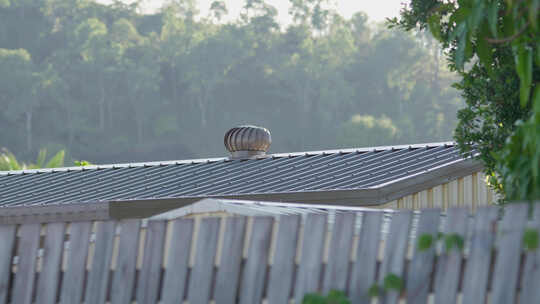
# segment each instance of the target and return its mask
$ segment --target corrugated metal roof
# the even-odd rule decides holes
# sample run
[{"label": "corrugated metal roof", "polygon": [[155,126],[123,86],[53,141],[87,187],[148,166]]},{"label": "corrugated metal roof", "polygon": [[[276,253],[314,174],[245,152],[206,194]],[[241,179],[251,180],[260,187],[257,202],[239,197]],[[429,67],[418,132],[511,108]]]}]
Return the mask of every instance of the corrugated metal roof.
[{"label": "corrugated metal roof", "polygon": [[66,203],[191,197],[239,196],[251,194],[291,193],[321,191],[372,189],[439,169],[464,160],[454,143],[440,143],[404,146],[397,146],[295,153],[270,155],[254,159],[232,160],[224,158],[112,165],[0,172],[0,206],[43,205]]},{"label": "corrugated metal roof", "polygon": [[220,213],[222,212],[233,215],[254,216],[306,215],[311,213],[326,214],[333,216],[337,212],[380,212],[391,213],[395,211],[391,209],[378,209],[363,207],[332,205],[317,205],[301,203],[286,203],[276,202],[258,201],[219,199],[208,198],[194,203],[187,206],[175,209],[155,216],[149,219],[164,219],[169,220],[190,215],[214,213]]}]

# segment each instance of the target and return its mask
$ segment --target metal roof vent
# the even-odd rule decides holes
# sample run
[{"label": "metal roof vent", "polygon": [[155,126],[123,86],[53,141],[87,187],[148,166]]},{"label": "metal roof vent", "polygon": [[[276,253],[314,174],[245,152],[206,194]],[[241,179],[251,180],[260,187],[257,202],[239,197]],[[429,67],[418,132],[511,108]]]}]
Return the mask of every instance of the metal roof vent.
[{"label": "metal roof vent", "polygon": [[271,133],[265,128],[249,125],[243,125],[231,129],[225,133],[224,140],[225,147],[231,154],[231,159],[240,159],[251,158],[258,156],[265,155],[271,144]]}]

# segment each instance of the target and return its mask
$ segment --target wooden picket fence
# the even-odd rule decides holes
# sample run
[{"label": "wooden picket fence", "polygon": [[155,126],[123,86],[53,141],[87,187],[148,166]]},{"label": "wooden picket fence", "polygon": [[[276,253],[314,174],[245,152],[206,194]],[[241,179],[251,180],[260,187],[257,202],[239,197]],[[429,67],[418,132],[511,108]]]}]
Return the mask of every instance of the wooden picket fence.
[{"label": "wooden picket fence", "polygon": [[[540,226],[540,212],[536,211],[530,221],[527,205],[519,204],[506,207],[501,220],[498,207],[481,207],[473,217],[463,208],[450,209],[443,215],[436,209],[426,209],[419,212],[401,211],[386,213],[380,211],[338,212],[328,221],[328,214],[312,213],[302,216],[258,217],[208,217],[200,219],[136,220],[10,225],[0,226],[0,303],[133,303],[210,303],[212,299],[217,303],[301,303],[304,294],[311,292],[325,293],[333,289],[345,291],[353,303],[461,303],[537,303],[540,298],[540,250],[534,249],[534,237]],[[392,274],[402,286],[384,290],[385,280]],[[367,292],[374,286],[382,287],[375,298]],[[449,240],[464,240],[464,248]],[[528,233],[529,241],[523,242],[524,233]],[[419,240],[426,241],[418,248]],[[525,244],[533,248],[524,249]]]}]

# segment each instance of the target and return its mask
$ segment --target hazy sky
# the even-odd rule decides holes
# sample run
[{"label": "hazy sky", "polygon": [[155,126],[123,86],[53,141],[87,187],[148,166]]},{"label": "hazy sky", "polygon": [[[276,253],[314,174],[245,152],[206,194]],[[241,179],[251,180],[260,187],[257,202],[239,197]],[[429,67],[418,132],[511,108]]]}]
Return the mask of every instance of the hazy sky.
[{"label": "hazy sky", "polygon": [[[402,0],[331,0],[334,6],[340,14],[348,18],[358,11],[362,11],[368,14],[371,21],[382,21],[387,17],[393,17],[398,15],[401,5]],[[286,24],[290,22],[290,18],[288,14],[289,0],[267,0],[268,3],[276,7],[279,12],[278,19],[282,24]],[[239,14],[244,1],[232,0],[225,0],[229,13],[228,20],[235,19]],[[202,16],[207,16],[209,7],[213,0],[198,0],[197,3]],[[148,9],[154,9],[160,7],[164,0],[144,0],[144,6]],[[100,2],[109,2],[106,0],[97,0]],[[130,2],[129,0],[125,2]]]}]

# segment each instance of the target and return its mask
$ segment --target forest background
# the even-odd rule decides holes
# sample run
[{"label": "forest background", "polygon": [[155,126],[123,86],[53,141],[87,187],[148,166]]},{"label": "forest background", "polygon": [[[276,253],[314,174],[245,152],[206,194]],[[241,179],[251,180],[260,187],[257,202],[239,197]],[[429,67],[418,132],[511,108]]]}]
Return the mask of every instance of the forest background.
[{"label": "forest background", "polygon": [[128,5],[118,1],[105,5],[86,0],[0,0],[0,147],[7,148],[22,160],[33,160],[41,147],[54,152],[65,148],[68,160],[84,159],[96,163],[160,160],[224,156],[223,135],[229,128],[241,124],[254,124],[266,127],[272,131],[272,152],[284,152],[426,142],[451,140],[457,122],[456,111],[464,105],[458,91],[451,87],[458,77],[449,72],[442,52],[435,40],[425,32],[407,32],[371,22],[366,14],[360,12],[347,19],[327,7],[324,0],[291,0],[292,23],[285,26],[278,23],[276,8],[261,0],[246,0],[241,15],[234,21],[222,21],[228,10],[222,1],[213,2],[208,16],[199,15],[195,2],[188,0],[173,1],[152,14],[141,14],[136,3]]}]

